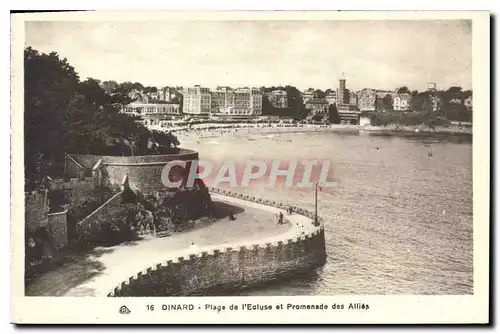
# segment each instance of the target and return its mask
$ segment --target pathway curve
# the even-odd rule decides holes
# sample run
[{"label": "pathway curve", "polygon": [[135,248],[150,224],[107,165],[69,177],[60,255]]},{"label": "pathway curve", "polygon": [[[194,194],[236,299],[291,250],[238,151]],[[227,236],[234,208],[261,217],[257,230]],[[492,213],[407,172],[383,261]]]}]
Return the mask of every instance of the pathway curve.
[{"label": "pathway curve", "polygon": [[[242,233],[234,240],[224,240],[224,230],[238,225],[228,222],[218,223],[192,231],[165,238],[152,238],[127,245],[122,244],[103,251],[102,254],[93,255],[86,259],[86,263],[98,263],[100,267],[97,272],[90,273],[79,282],[70,283],[79,275],[71,270],[81,270],[85,263],[78,263],[73,265],[75,269],[68,267],[48,274],[43,283],[28,289],[27,295],[100,296],[105,296],[113,289],[124,281],[142,271],[157,264],[204,251],[209,251],[231,247],[250,246],[257,244],[272,243],[298,237],[302,234],[295,225],[303,225],[303,229],[306,234],[314,232],[317,228],[313,225],[311,219],[300,214],[284,215],[285,219],[289,220],[291,224],[283,225],[276,225],[273,219],[277,213],[285,210],[266,205],[219,194],[211,193],[212,200],[270,213],[264,219],[270,219],[269,227],[264,226],[260,231],[248,229],[247,233]],[[196,241],[197,246],[190,248],[190,240]],[[74,286],[68,289],[68,284],[72,284]]]}]

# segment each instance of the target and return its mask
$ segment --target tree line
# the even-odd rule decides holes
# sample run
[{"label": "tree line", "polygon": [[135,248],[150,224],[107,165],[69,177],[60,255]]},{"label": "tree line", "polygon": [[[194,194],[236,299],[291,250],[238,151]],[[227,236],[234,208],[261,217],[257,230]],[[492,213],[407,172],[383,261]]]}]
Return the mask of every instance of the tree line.
[{"label": "tree line", "polygon": [[[154,133],[135,121],[138,119],[119,112],[123,106],[132,102],[124,90],[117,90],[112,94],[108,94],[100,85],[100,81],[90,78],[82,81],[74,69],[65,58],[61,59],[56,52],[45,54],[29,47],[24,50],[24,83],[25,87],[24,104],[24,132],[25,182],[27,186],[34,187],[41,184],[45,175],[62,176],[64,168],[64,158],[66,153],[94,154],[99,155],[112,154],[129,155],[133,154],[138,155],[145,154],[151,141],[161,144],[154,147],[170,148],[179,142],[171,134]],[[127,145],[125,149],[118,149],[120,143]]]}]

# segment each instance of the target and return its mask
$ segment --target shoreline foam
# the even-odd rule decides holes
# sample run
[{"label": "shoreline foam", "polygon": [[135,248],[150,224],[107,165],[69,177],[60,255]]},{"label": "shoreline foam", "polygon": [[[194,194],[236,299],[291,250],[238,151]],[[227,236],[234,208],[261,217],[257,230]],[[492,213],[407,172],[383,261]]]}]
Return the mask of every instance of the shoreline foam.
[{"label": "shoreline foam", "polygon": [[338,124],[326,126],[324,125],[307,125],[297,126],[281,125],[263,126],[259,125],[243,123],[228,127],[215,128],[226,124],[206,124],[206,127],[200,127],[197,129],[174,131],[172,132],[181,140],[192,140],[213,139],[221,137],[240,135],[269,135],[293,133],[323,133],[332,132],[336,133],[343,132],[354,132],[372,134],[377,134],[396,135],[403,134],[408,135],[412,134],[419,135],[431,134],[454,135],[465,135],[472,136],[472,127],[468,127],[453,125],[447,127],[439,126],[433,128],[423,125],[402,125],[392,124],[387,126],[355,125],[344,125]]}]

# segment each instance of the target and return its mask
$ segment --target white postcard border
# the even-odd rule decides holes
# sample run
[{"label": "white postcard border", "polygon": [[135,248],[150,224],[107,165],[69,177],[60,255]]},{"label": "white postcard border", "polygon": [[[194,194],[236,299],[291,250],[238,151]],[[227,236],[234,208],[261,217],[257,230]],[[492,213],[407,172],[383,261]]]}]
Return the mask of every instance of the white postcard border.
[{"label": "white postcard border", "polygon": [[[22,14],[12,17],[12,177],[11,188],[12,195],[11,254],[11,321],[18,323],[483,323],[488,321],[489,297],[489,212],[490,90],[490,52],[489,48],[490,24],[489,12],[283,12],[109,12]],[[81,297],[24,297],[24,228],[23,133],[23,72],[24,20],[90,20],[94,21],[123,20],[249,20],[253,19],[268,20],[382,20],[395,19],[416,20],[456,19],[473,19],[473,80],[474,102],[473,144],[474,276],[474,294],[461,296],[327,296],[249,297],[103,298]],[[191,303],[202,308],[206,304],[226,305],[250,303],[263,305],[292,304],[336,304],[363,303],[369,305],[369,310],[344,311],[313,311],[309,310],[291,311],[255,311],[229,310],[217,313],[196,311],[175,312],[161,311],[161,304]],[[117,310],[124,304],[132,311],[127,315],[121,315]],[[153,311],[147,311],[147,304],[160,307]]]}]

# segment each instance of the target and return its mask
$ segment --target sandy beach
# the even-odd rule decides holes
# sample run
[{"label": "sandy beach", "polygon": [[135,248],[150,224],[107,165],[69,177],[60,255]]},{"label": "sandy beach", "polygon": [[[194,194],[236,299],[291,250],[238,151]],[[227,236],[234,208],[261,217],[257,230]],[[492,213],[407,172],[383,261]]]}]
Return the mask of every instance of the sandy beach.
[{"label": "sandy beach", "polygon": [[304,124],[300,125],[280,124],[260,124],[244,123],[232,124],[210,123],[196,125],[189,129],[187,127],[171,128],[151,127],[151,129],[161,131],[170,131],[176,135],[181,142],[192,142],[200,139],[215,138],[223,136],[246,135],[253,135],[257,134],[264,135],[290,133],[340,132],[354,132],[377,133],[393,134],[404,133],[408,134],[412,133],[419,134],[457,134],[472,135],[472,127],[453,124],[449,126],[437,126],[433,128],[423,125],[403,125],[393,124],[385,126],[358,125],[344,124],[320,125]]}]

